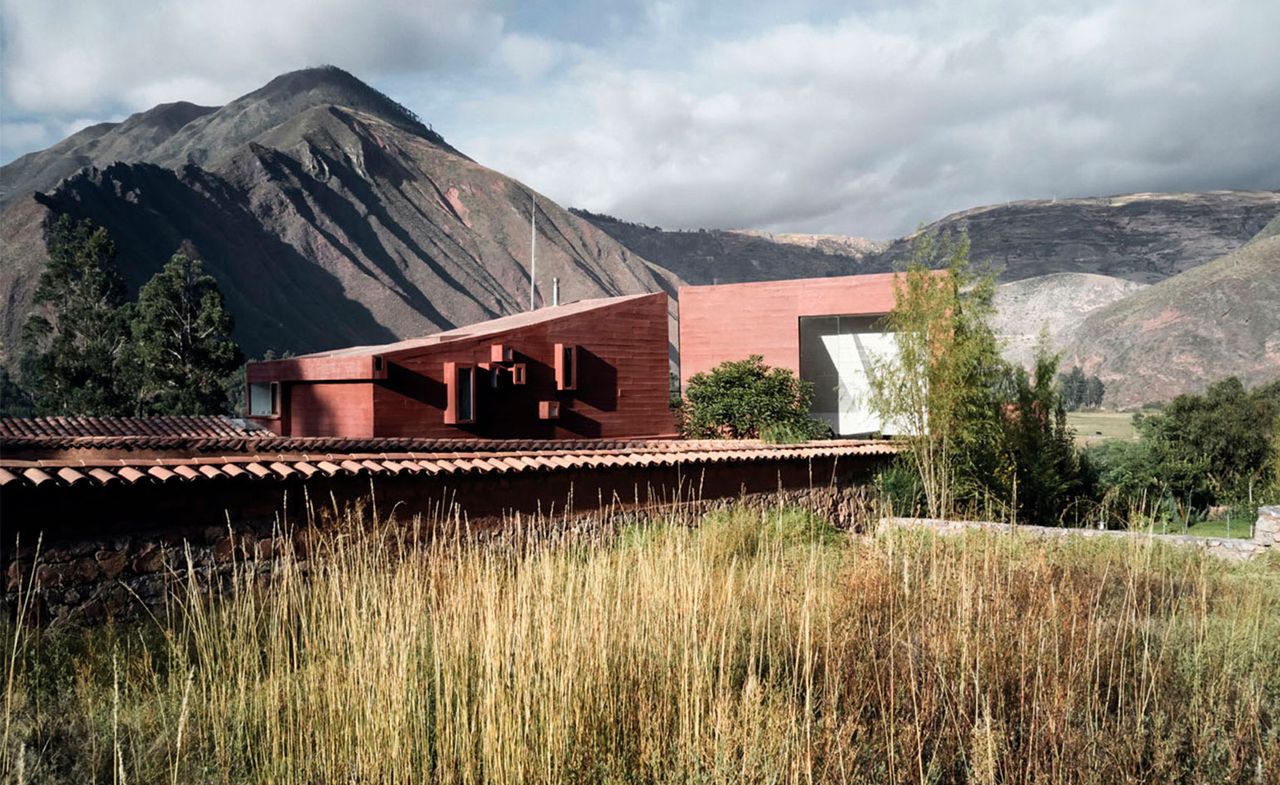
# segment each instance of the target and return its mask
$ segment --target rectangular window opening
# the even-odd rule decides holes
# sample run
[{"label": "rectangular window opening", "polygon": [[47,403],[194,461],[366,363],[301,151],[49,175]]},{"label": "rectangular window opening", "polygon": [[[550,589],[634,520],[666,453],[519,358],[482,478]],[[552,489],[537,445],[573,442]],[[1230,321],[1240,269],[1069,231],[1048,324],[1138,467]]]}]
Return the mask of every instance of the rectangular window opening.
[{"label": "rectangular window opening", "polygon": [[260,417],[273,417],[279,415],[279,382],[257,382],[249,384],[249,416]]},{"label": "rectangular window opening", "polygon": [[444,366],[447,395],[444,422],[453,425],[474,423],[476,414],[476,370],[474,365],[451,362],[446,362]]},{"label": "rectangular window opening", "polygon": [[577,370],[576,365],[578,346],[565,344],[555,344],[555,362],[557,390],[575,390],[577,385]]},{"label": "rectangular window opening", "polygon": [[460,367],[458,371],[458,406],[459,422],[474,422],[474,369],[469,367]]}]

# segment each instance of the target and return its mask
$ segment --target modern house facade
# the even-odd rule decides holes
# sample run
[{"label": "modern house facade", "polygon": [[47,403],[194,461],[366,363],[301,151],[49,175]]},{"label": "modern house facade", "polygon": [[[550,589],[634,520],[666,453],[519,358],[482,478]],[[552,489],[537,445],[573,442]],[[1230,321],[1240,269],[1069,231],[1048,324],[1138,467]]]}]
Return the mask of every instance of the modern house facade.
[{"label": "modern house facade", "polygon": [[668,301],[663,293],[589,300],[536,310],[398,343],[351,348],[247,365],[248,419],[282,436],[438,438],[563,439],[670,436],[676,431],[669,406]]},{"label": "modern house facade", "polygon": [[767,365],[789,369],[814,386],[813,416],[828,423],[836,435],[845,436],[895,432],[893,425],[883,422],[866,406],[873,358],[894,356],[897,348],[892,335],[882,328],[882,318],[893,309],[895,300],[894,274],[867,275],[685,287],[679,289],[679,323],[682,388],[697,373],[708,371],[723,362],[760,354]]}]

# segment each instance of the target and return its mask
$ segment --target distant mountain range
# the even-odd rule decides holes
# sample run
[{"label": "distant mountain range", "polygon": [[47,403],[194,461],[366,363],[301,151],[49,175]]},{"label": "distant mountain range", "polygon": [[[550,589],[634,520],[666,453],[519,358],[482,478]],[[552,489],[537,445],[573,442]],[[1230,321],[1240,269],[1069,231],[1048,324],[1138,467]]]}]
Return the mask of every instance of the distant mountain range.
[{"label": "distant mountain range", "polygon": [[[552,277],[560,278],[563,300],[674,289],[679,285],[854,274],[902,269],[914,234],[887,243],[835,235],[775,234],[749,230],[668,231],[560,206],[526,186],[468,158],[401,105],[338,68],[326,67],[289,73],[222,107],[167,103],[117,123],[93,125],[50,147],[0,167],[0,302],[0,360],[10,360],[45,257],[42,228],[54,214],[86,217],[107,228],[116,240],[125,279],[135,291],[180,246],[203,259],[229,299],[238,339],[251,356],[269,349],[302,352],[420,335],[524,309],[528,305],[530,212],[536,197],[538,274],[541,297],[549,300]],[[1172,395],[1234,372],[1254,380],[1280,375],[1275,343],[1280,255],[1276,240],[1254,239],[1280,212],[1280,191],[1134,195],[1105,198],[1017,202],[963,211],[921,228],[920,232],[968,231],[974,260],[990,262],[1000,273],[1001,330],[1015,359],[1025,359],[1030,343],[1047,322],[1054,343],[1109,383],[1108,403],[1129,405]]]}]

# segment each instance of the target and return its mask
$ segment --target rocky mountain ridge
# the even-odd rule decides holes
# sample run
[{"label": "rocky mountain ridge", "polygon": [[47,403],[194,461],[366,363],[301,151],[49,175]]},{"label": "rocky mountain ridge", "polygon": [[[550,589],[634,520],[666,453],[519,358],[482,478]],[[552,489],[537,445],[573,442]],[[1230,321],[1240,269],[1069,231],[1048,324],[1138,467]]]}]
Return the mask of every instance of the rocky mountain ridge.
[{"label": "rocky mountain ridge", "polygon": [[1112,408],[1125,408],[1172,398],[1179,394],[1203,391],[1212,382],[1230,375],[1238,376],[1248,387],[1280,379],[1280,233],[1262,233],[1255,240],[1210,262],[1140,290],[1088,313],[1071,334],[1065,355],[1067,365],[1079,365],[1089,374],[1099,376],[1107,386],[1105,404]]},{"label": "rocky mountain ridge", "polygon": [[158,120],[175,112],[162,106],[112,127],[92,129],[0,169],[0,180],[29,188],[66,168],[49,163],[57,149],[76,161],[155,145],[131,160],[89,164],[43,191],[11,192],[0,226],[8,250],[0,276],[4,345],[13,347],[45,259],[40,228],[54,213],[88,218],[109,229],[119,248],[123,274],[134,291],[181,246],[202,258],[226,294],[237,323],[236,337],[251,356],[269,349],[301,352],[424,334],[521,310],[529,303],[530,212],[537,203],[539,285],[545,300],[556,276],[566,300],[675,288],[677,280],[525,185],[475,163],[389,99],[337,68],[290,73],[221,108],[193,107],[181,111],[191,119],[179,127]]}]

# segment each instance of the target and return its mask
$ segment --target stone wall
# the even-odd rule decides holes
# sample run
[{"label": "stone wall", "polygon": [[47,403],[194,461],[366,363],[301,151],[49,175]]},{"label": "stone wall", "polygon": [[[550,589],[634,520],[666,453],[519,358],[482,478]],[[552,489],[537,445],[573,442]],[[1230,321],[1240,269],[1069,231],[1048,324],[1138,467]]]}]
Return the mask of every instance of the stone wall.
[{"label": "stone wall", "polygon": [[[396,520],[407,523],[415,518],[425,530],[453,530],[461,519],[477,537],[499,534],[518,513],[526,526],[546,531],[604,525],[617,518],[661,514],[692,516],[736,504],[758,509],[783,506],[805,508],[843,528],[868,531],[874,520],[864,481],[878,463],[845,459],[838,463],[828,460],[716,464],[692,475],[671,469],[620,469],[503,476],[468,477],[445,484],[404,477],[374,483],[315,484],[302,488],[245,483],[240,491],[268,497],[229,509],[231,486],[191,486],[182,502],[187,509],[173,509],[157,498],[130,517],[104,507],[62,508],[39,526],[5,527],[0,559],[6,615],[15,613],[22,604],[28,617],[42,623],[95,622],[161,607],[172,588],[194,574],[203,586],[229,578],[237,569],[254,569],[266,576],[278,556],[287,551],[305,564],[313,537],[339,512],[361,504],[368,514],[375,503],[380,520],[395,510]],[[192,497],[191,488],[218,487],[220,499]]]},{"label": "stone wall", "polygon": [[1280,545],[1280,507],[1261,507],[1259,511],[1252,538],[1247,539],[1168,534],[1157,535],[1134,531],[1122,531],[1081,528],[1047,527],[990,522],[897,517],[880,519],[879,528],[903,528],[924,529],[943,535],[955,535],[974,530],[983,530],[1004,533],[1018,532],[1028,536],[1052,538],[1065,537],[1105,538],[1156,541],[1183,547],[1200,548],[1217,557],[1232,560],[1242,560],[1261,555]]}]

